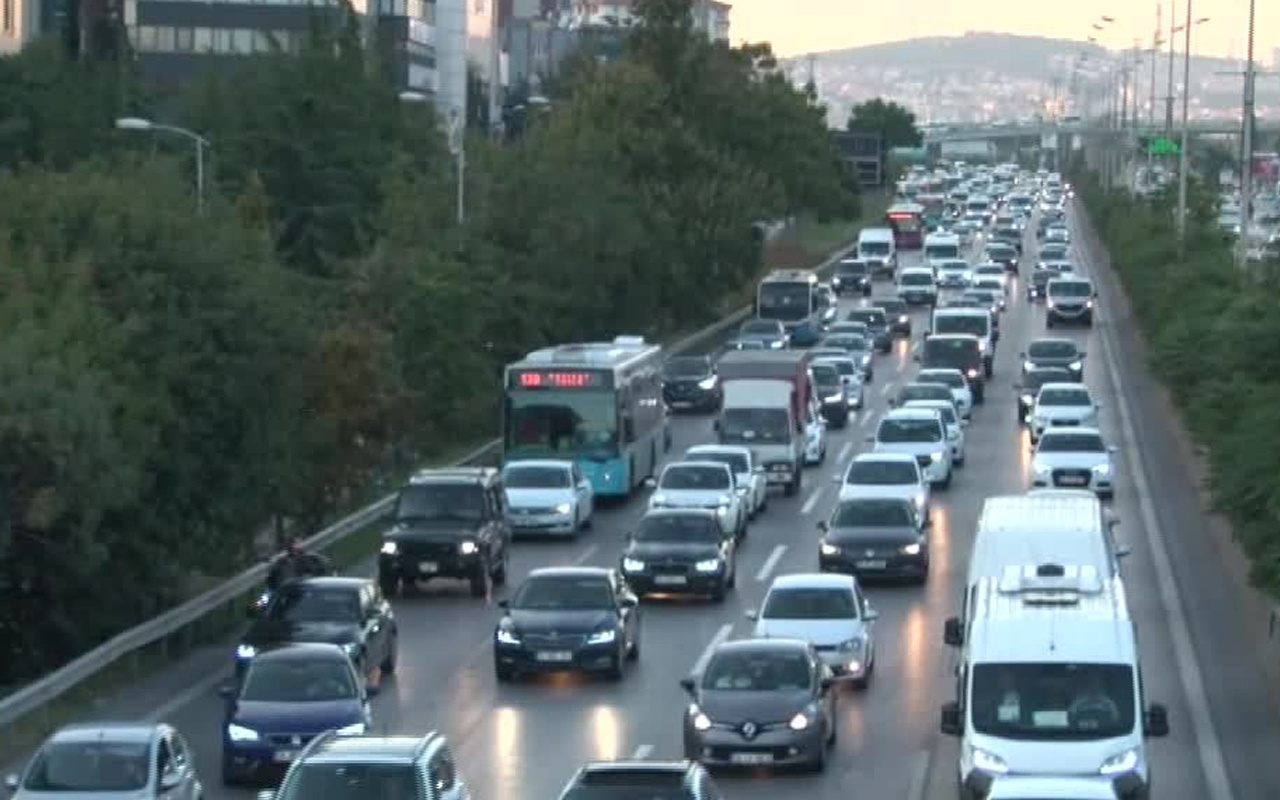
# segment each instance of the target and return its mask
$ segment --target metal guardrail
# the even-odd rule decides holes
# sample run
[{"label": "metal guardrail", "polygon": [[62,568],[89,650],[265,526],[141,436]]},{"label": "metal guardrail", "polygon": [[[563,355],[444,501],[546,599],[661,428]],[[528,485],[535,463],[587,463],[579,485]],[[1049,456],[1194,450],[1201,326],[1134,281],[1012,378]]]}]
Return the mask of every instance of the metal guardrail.
[{"label": "metal guardrail", "polygon": [[[117,635],[39,680],[0,699],[0,730],[57,699],[128,656],[148,647],[164,641],[243,596],[264,582],[269,562],[263,562],[169,611]],[[390,494],[342,519],[305,540],[306,548],[316,550],[323,549],[363,529],[387,515],[393,507],[396,494]],[[694,350],[709,340],[713,340],[751,315],[752,307],[746,306],[669,346],[670,351],[676,353]],[[499,450],[501,439],[493,439],[456,462],[452,466],[475,465],[486,461]],[[848,249],[846,245],[835,250],[815,269],[826,273]]]}]

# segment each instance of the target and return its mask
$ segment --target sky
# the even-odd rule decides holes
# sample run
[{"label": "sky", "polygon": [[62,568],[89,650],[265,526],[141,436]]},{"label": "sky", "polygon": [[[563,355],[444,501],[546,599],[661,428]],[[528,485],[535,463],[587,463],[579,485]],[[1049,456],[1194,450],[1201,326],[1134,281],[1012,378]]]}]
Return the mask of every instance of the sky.
[{"label": "sky", "polygon": [[[733,41],[770,41],[778,55],[789,56],[924,36],[956,36],[968,30],[1012,33],[1084,40],[1094,33],[1090,26],[1103,15],[1115,18],[1098,43],[1113,49],[1131,48],[1136,37],[1149,46],[1155,26],[1157,0],[937,0],[728,0],[732,5],[730,34]],[[1194,18],[1209,17],[1209,21],[1195,27],[1191,46],[1195,54],[1244,58],[1247,38],[1248,0],[1192,0]],[[1272,64],[1274,48],[1280,48],[1280,0],[1256,0],[1255,56],[1264,67]],[[1185,20],[1186,0],[1163,0],[1163,27],[1166,39],[1174,1],[1179,25]],[[1181,32],[1176,46],[1183,46]]]}]

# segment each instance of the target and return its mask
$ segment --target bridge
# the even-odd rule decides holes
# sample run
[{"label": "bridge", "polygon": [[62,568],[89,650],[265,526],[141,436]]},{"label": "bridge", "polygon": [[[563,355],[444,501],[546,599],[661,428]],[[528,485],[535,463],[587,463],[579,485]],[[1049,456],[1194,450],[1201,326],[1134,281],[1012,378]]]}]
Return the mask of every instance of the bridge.
[{"label": "bridge", "polygon": [[[971,125],[964,125],[926,130],[923,134],[925,147],[945,142],[963,142],[1032,139],[1048,134],[1112,135],[1118,132],[1114,127],[1109,128],[1092,121],[1087,123],[1046,123]],[[1211,135],[1237,135],[1241,132],[1239,123],[1228,121],[1190,122],[1189,134],[1194,136]],[[1255,129],[1257,133],[1280,133],[1280,121],[1259,120]],[[1154,126],[1141,124],[1136,129],[1137,136],[1156,136],[1164,134],[1165,128],[1162,124]],[[1175,125],[1174,137],[1180,137],[1180,127]]]}]

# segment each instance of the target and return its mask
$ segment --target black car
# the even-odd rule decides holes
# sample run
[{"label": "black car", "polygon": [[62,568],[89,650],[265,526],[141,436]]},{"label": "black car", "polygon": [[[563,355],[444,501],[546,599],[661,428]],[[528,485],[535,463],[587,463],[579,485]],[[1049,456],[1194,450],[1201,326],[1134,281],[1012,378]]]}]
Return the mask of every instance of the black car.
[{"label": "black car", "polygon": [[1026,287],[1026,296],[1029,301],[1041,301],[1045,296],[1047,283],[1051,279],[1059,276],[1058,270],[1041,267],[1037,267],[1032,273]]},{"label": "black car", "polygon": [[1025,352],[1019,355],[1023,360],[1023,373],[1037,367],[1064,367],[1071,375],[1070,380],[1078,382],[1083,380],[1083,370],[1086,353],[1078,348],[1073,340],[1062,338],[1039,338],[1031,342]]},{"label": "black car", "polygon": [[914,502],[906,498],[857,498],[840,501],[829,521],[819,521],[818,526],[823,534],[819,544],[819,562],[821,571],[853,574],[861,578],[909,578],[921,584],[927,581],[929,566],[928,522],[921,517]]},{"label": "black car", "polygon": [[719,800],[721,795],[707,769],[696,762],[684,761],[634,761],[592,762],[581,768],[570,780],[559,796],[559,800],[626,800],[630,798],[646,798],[654,800]]},{"label": "black car", "polygon": [[987,245],[987,260],[1003,265],[1007,272],[1015,273],[1019,272],[1019,257],[1021,248],[1002,242],[997,242]]},{"label": "black car", "polygon": [[956,334],[941,334],[928,337],[921,345],[916,357],[924,368],[958,369],[969,381],[975,404],[982,404],[985,400],[985,367],[979,340],[976,336]]},{"label": "black car", "polygon": [[621,679],[627,661],[637,659],[640,651],[640,615],[638,598],[615,570],[590,567],[554,567],[534,570],[509,600],[499,602],[504,613],[494,633],[494,663],[496,680],[505,682],[527,673],[574,670],[604,674],[613,680]]},{"label": "black car", "polygon": [[1037,394],[1043,385],[1049,383],[1064,383],[1076,380],[1065,367],[1036,367],[1025,371],[1020,383],[1014,385],[1017,396],[1017,413],[1019,422],[1025,425],[1034,405]]},{"label": "black car", "polygon": [[872,301],[874,305],[884,310],[891,335],[910,337],[912,333],[912,326],[908,307],[905,301],[900,298],[895,297],[891,298],[879,298]]},{"label": "black car", "polygon": [[865,325],[873,338],[876,348],[883,353],[889,353],[892,348],[892,342],[887,312],[881,307],[873,306],[851,309],[846,315],[845,320],[849,322],[858,322]]},{"label": "black car", "polygon": [[849,413],[848,388],[838,368],[832,364],[813,363],[810,368],[815,391],[820,401],[822,415],[832,427],[843,428],[848,425]]},{"label": "black car", "polygon": [[736,558],[737,536],[725,532],[714,510],[694,508],[673,508],[648,510],[630,537],[621,559],[622,571],[628,585],[639,596],[652,593],[673,594],[695,594],[709,597],[715,601],[723,601],[728,591],[736,585]]},{"label": "black car", "polygon": [[378,578],[383,594],[395,597],[403,585],[414,586],[421,582],[444,577],[469,581],[472,597],[486,597],[490,583],[504,584],[507,576],[512,533],[507,517],[505,495],[499,471],[491,468],[422,469],[396,495],[392,529],[384,533],[378,566]]},{"label": "black car", "polygon": [[857,259],[842,259],[836,266],[831,279],[832,288],[839,296],[848,293],[860,293],[864,296],[869,296],[872,290],[872,273],[870,265],[865,261]]},{"label": "black car", "polygon": [[241,679],[253,658],[262,652],[297,643],[326,643],[340,645],[348,653],[360,674],[368,680],[376,667],[383,674],[392,674],[396,667],[398,629],[391,606],[382,596],[375,582],[367,579],[344,577],[317,577],[288,582],[274,593],[270,602],[263,610],[255,611],[252,623],[237,645],[235,663],[237,679]]},{"label": "black car", "polygon": [[706,355],[672,356],[664,363],[662,388],[664,402],[670,409],[693,409],[705,411],[719,410],[723,400],[723,392],[712,357]]}]

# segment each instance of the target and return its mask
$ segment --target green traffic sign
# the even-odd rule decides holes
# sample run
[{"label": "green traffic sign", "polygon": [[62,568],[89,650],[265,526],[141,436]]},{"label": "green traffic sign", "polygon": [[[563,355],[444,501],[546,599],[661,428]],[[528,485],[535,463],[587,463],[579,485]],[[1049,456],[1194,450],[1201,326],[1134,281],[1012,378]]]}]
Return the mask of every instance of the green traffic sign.
[{"label": "green traffic sign", "polygon": [[1153,140],[1150,145],[1149,150],[1152,155],[1175,155],[1179,153],[1179,144],[1170,139],[1162,137]]}]

